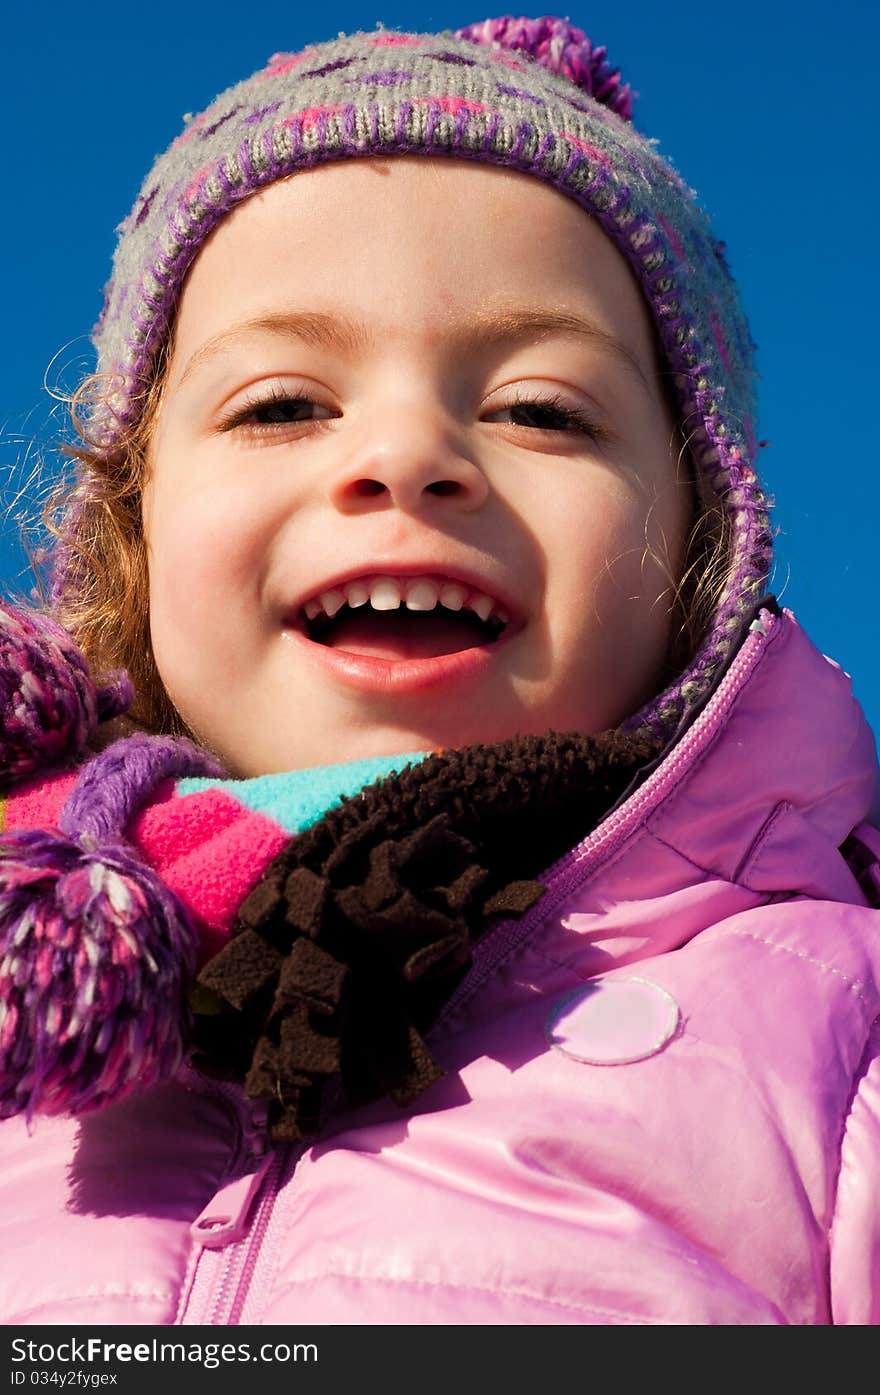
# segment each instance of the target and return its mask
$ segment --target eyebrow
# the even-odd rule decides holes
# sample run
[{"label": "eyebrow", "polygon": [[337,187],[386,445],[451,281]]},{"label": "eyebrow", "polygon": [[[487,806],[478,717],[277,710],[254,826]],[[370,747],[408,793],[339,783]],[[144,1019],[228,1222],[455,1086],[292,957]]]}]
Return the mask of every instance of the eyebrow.
[{"label": "eyebrow", "polygon": [[[636,375],[644,386],[649,386],[645,373],[635,354],[615,336],[581,316],[564,311],[514,307],[478,317],[467,329],[450,336],[462,350],[488,348],[507,343],[513,344],[540,335],[564,335],[585,339],[603,349]],[[223,330],[200,346],[190,357],[179,381],[179,387],[200,367],[210,360],[221,355],[239,340],[261,333],[297,339],[316,348],[331,348],[349,356],[370,347],[372,338],[366,327],[347,317],[309,311],[295,312],[278,311],[248,319]]]}]

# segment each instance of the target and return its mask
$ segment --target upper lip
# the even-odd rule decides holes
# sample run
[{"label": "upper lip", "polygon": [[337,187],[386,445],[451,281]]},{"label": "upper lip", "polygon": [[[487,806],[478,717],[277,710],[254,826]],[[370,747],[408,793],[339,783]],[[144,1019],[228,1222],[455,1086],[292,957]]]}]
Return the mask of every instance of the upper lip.
[{"label": "upper lip", "polygon": [[398,578],[408,578],[416,576],[439,576],[466,585],[472,590],[489,596],[501,606],[510,617],[509,628],[516,626],[523,620],[523,608],[509,593],[504,584],[494,578],[453,562],[428,559],[408,562],[385,559],[361,562],[312,585],[295,600],[285,613],[288,623],[295,622],[301,626],[304,620],[303,609],[308,601],[319,598],[323,593],[363,577],[388,576]]}]

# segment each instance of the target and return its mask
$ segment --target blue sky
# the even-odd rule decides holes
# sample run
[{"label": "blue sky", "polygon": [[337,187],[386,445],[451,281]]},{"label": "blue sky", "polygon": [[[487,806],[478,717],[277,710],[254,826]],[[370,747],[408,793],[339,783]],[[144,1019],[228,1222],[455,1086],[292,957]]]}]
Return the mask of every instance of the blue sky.
[{"label": "blue sky", "polygon": [[[878,400],[872,364],[877,330],[876,215],[876,54],[880,45],[880,6],[861,0],[834,7],[805,0],[739,0],[735,6],[660,6],[656,0],[591,0],[563,13],[603,44],[638,94],[634,118],[699,193],[723,238],[750,317],[761,376],[760,469],[776,502],[777,562],[774,588],[824,650],[852,674],[857,695],[876,728],[880,723],[880,628],[877,623],[876,458],[872,405]],[[266,0],[245,9],[222,0],[152,1],[147,8],[96,0],[86,6],[49,4],[14,7],[3,21],[5,59],[0,93],[6,174],[0,234],[5,316],[0,383],[0,585],[28,589],[16,520],[54,470],[52,443],[63,426],[63,409],[55,399],[93,366],[87,334],[98,313],[119,221],[126,215],[153,158],[179,132],[183,112],[200,110],[218,91],[262,65],[271,53],[375,25],[420,30],[461,27],[496,11],[441,4],[337,4],[303,16],[289,3]]]}]

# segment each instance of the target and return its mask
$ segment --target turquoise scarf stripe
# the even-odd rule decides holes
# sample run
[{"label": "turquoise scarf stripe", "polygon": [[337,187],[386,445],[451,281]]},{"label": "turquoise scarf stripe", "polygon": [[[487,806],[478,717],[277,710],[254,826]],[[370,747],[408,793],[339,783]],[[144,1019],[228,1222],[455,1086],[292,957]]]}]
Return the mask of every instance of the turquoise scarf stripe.
[{"label": "turquoise scarf stripe", "polygon": [[208,777],[196,777],[179,780],[175,788],[178,795],[183,796],[213,790],[225,792],[249,809],[269,817],[291,835],[303,831],[319,820],[328,810],[340,804],[343,796],[349,796],[380,779],[425,759],[432,752],[416,752],[391,756],[370,757],[345,763],[303,769],[243,779],[215,779]]}]

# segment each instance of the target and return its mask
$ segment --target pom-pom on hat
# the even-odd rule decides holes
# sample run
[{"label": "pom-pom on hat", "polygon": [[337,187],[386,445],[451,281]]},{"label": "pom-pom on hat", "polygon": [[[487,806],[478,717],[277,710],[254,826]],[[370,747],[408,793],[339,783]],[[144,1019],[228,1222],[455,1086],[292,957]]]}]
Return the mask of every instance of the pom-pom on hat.
[{"label": "pom-pom on hat", "polygon": [[[631,123],[631,89],[582,30],[557,17],[502,17],[437,34],[358,33],[273,57],[264,69],[225,92],[193,119],[155,163],[121,232],[102,315],[94,334],[100,372],[111,376],[110,388],[90,421],[90,437],[111,456],[137,421],[161,346],[167,339],[186,272],[209,234],[242,200],[274,181],[332,160],[424,153],[500,165],[538,178],[572,199],[596,220],[628,262],[650,309],[705,502],[721,508],[729,541],[727,573],[711,625],[685,672],[625,724],[672,736],[702,703],[739,641],[763,591],[770,560],[770,535],[764,498],[751,464],[755,448],[753,346],[723,251],[692,192]],[[57,601],[77,590],[76,554],[63,548],[55,554],[53,591]],[[66,525],[76,533],[75,502]]]}]

